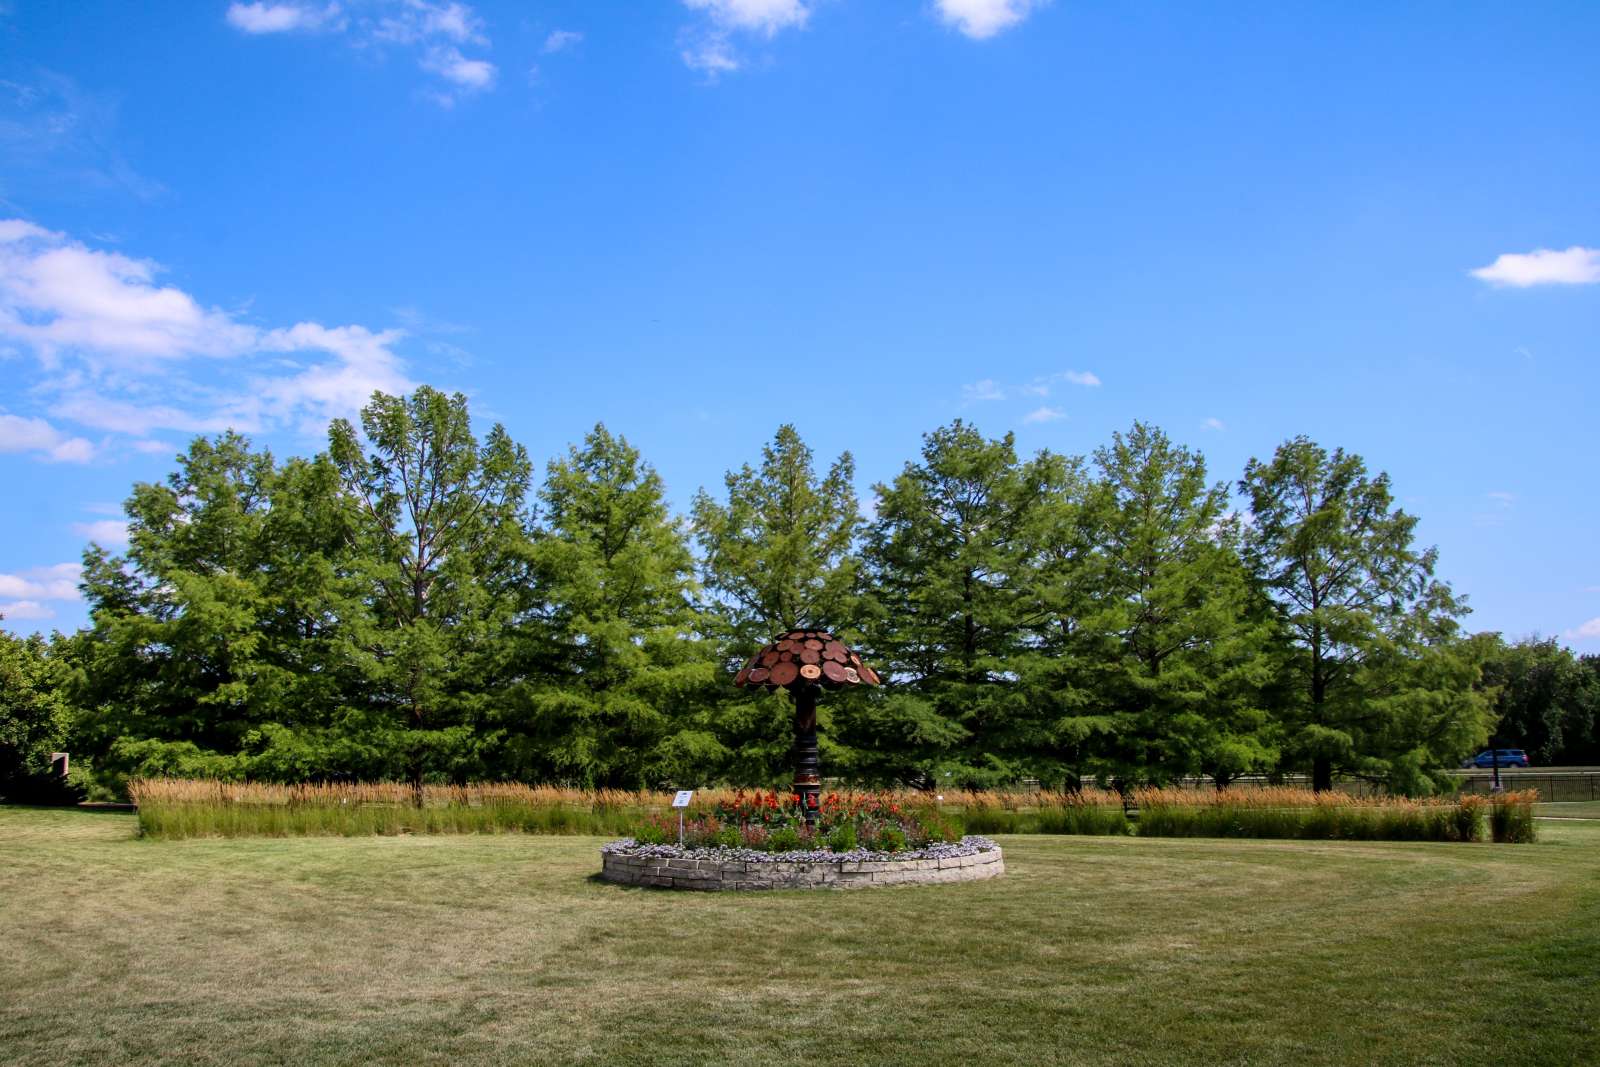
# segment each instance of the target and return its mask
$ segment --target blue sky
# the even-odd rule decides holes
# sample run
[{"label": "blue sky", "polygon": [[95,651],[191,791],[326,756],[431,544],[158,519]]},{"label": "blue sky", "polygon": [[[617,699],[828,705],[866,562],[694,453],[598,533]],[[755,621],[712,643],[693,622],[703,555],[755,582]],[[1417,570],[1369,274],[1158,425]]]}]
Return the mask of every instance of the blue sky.
[{"label": "blue sky", "polygon": [[1360,453],[1392,480],[1481,629],[1560,636],[1578,650],[1600,652],[1596,403],[1600,344],[1600,8],[1592,4],[1094,4],[1016,0],[750,0],[465,4],[436,0],[145,4],[3,0],[0,30],[0,471],[9,507],[0,534],[0,611],[19,632],[81,625],[73,568],[88,537],[116,544],[120,503],[134,481],[162,478],[188,437],[233,424],[280,453],[315,451],[329,417],[351,413],[369,391],[423,382],[463,391],[543,460],[602,420],[643,449],[681,506],[792,420],[821,456],[853,451],[864,491],[915,455],[921,434],[959,415],[1022,446],[1086,453],[1137,417],[1204,451],[1218,480],[1297,433]]}]

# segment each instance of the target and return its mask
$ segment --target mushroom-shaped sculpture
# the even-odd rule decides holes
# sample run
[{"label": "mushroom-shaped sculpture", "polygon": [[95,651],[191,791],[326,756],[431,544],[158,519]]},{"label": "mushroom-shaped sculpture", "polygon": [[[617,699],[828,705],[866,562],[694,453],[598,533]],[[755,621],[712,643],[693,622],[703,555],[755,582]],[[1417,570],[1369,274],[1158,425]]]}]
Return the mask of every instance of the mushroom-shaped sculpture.
[{"label": "mushroom-shaped sculpture", "polygon": [[746,688],[787,689],[795,707],[795,767],[794,792],[800,799],[807,822],[814,824],[818,817],[820,790],[816,722],[816,701],[822,689],[840,689],[862,684],[875,686],[881,683],[878,675],[853,652],[826,630],[790,630],[761,649],[735,677],[735,685]]}]

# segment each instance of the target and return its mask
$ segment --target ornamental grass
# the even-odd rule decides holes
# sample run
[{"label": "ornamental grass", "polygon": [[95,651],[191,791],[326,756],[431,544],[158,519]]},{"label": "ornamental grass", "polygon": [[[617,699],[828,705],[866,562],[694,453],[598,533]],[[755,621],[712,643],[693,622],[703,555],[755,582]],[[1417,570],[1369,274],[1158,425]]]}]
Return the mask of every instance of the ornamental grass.
[{"label": "ornamental grass", "polygon": [[[1321,793],[1286,787],[1199,792],[1168,789],[1138,789],[1133,794],[1139,812],[1138,831],[1142,836],[1189,837],[1229,837],[1470,842],[1482,839],[1487,798],[1473,795],[1423,798],[1359,797],[1330,791]],[[1530,828],[1531,800],[1527,807]]]},{"label": "ornamental grass", "polygon": [[[950,823],[951,833],[1113,835],[1371,840],[1524,842],[1534,840],[1533,792],[1442,798],[1371,798],[1282,787],[1213,790],[1138,788],[1130,794],[1138,817],[1129,819],[1119,793],[1089,788],[1076,792],[965,792],[943,795],[908,791],[840,794],[850,806],[869,796],[875,804],[933,813]],[[357,836],[402,834],[519,833],[618,836],[631,834],[644,818],[669,814],[673,793],[667,791],[597,790],[504,783],[412,786],[402,782],[266,783],[184,779],[143,779],[129,783],[143,835],[166,838],[260,836]],[[697,791],[686,815],[692,820],[724,813],[760,794],[716,787]]]}]

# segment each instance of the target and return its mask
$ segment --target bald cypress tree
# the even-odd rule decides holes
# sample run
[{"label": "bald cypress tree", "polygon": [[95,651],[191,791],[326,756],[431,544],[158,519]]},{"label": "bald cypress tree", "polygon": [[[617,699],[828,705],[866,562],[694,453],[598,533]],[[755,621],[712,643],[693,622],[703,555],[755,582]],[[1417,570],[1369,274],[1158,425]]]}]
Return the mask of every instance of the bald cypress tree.
[{"label": "bald cypress tree", "polygon": [[660,476],[625,439],[597,424],[581,444],[550,463],[540,492],[541,524],[530,553],[537,600],[523,637],[532,645],[536,675],[520,684],[497,722],[507,733],[507,754],[517,775],[632,788],[708,780],[727,758],[713,723],[719,676],[716,645],[705,635],[705,620],[696,607],[693,563],[684,526],[670,515]]}]

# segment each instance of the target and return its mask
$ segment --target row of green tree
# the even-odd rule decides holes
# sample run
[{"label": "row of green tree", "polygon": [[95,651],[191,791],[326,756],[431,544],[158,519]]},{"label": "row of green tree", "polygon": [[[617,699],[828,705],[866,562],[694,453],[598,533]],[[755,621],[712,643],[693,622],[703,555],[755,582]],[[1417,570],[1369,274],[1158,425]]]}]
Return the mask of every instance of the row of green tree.
[{"label": "row of green tree", "polygon": [[34,767],[46,743],[88,758],[107,789],[132,774],[196,774],[290,780],[333,778],[506,779],[616,786],[781,781],[789,763],[789,707],[783,695],[735,691],[732,670],[772,634],[800,626],[831,627],[881,672],[887,686],[831,696],[822,709],[824,772],[865,784],[995,786],[1031,776],[1051,785],[1308,772],[1319,788],[1347,774],[1418,792],[1486,739],[1520,691],[1531,666],[1566,654],[1562,678],[1582,712],[1523,711],[1515,736],[1542,753],[1593,745],[1594,668],[1547,644],[1515,646],[1461,631],[1464,604],[1434,574],[1435,554],[1414,544],[1416,519],[1395,506],[1386,475],[1369,473],[1359,457],[1294,438],[1231,485],[1210,480],[1204,458],[1140,423],[1089,456],[1018,455],[1011,437],[987,438],[961,420],[934,431],[863,516],[848,453],[822,471],[793,427],[782,426],[757,463],[728,472],[721,493],[699,492],[687,517],[671,513],[660,478],[633,447],[601,426],[549,464],[536,489],[529,454],[498,426],[475,438],[464,398],[422,388],[408,398],[376,395],[356,425],[334,422],[325,453],[279,462],[234,433],[194,441],[164,484],[137,484],[126,504],[131,544],[120,556],[91,545],[82,577],[93,625],[48,643],[8,641],[5,670],[32,680],[7,691],[0,759]]}]

